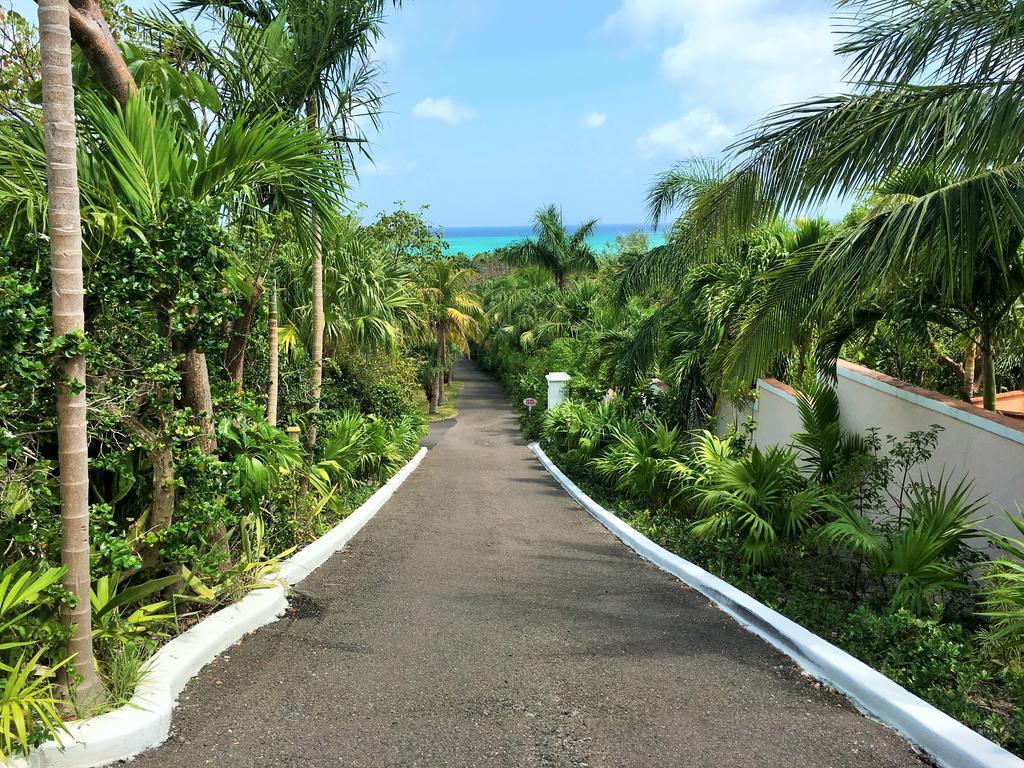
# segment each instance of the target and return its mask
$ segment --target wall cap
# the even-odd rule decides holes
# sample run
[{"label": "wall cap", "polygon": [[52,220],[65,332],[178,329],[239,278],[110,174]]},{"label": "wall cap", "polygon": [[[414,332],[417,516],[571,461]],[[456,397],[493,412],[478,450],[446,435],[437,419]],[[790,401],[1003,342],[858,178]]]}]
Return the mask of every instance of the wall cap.
[{"label": "wall cap", "polygon": [[848,379],[914,404],[926,409],[966,423],[1024,445],[1024,423],[1017,419],[993,412],[934,391],[925,389],[849,361],[840,360],[837,367],[837,376]]}]

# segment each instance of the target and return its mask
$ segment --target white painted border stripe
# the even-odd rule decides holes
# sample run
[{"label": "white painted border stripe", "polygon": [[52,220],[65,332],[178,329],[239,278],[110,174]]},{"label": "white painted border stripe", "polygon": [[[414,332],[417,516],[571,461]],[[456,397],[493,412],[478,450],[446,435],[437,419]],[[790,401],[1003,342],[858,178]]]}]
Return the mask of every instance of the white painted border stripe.
[{"label": "white painted border stripe", "polygon": [[178,696],[190,679],[218,655],[249,633],[280,618],[288,607],[286,585],[298,584],[349,542],[362,527],[377,513],[424,458],[428,448],[422,448],[413,458],[356,510],[328,532],[285,561],[273,579],[273,586],[252,591],[241,600],[216,612],[165,645],[148,661],[145,675],[129,704],[109,713],[68,725],[69,734],[62,735],[63,747],[53,741],[45,743],[31,753],[29,759],[15,758],[8,764],[13,768],[89,768],[132,757],[163,742],[169,735],[172,711]]},{"label": "white painted border stripe", "polygon": [[911,403],[922,408],[968,424],[1020,444],[1024,444],[1024,433],[968,411],[953,407],[947,404],[889,384],[851,369],[838,366],[837,371],[839,377],[848,379],[891,396]]},{"label": "white painted border stripe", "polygon": [[810,675],[844,694],[866,714],[897,730],[916,747],[947,768],[1024,768],[1024,761],[934,707],[859,660],[705,570],[657,545],[593,500],[560,471],[536,442],[529,445],[550,474],[592,516],[638,554],[708,597],[743,626],[790,657]]}]

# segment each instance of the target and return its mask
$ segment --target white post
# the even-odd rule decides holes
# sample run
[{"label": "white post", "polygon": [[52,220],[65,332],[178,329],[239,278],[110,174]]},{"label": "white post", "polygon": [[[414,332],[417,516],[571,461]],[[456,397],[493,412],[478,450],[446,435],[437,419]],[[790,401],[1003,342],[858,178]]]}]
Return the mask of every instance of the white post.
[{"label": "white post", "polygon": [[567,373],[563,372],[550,372],[545,376],[548,386],[548,401],[547,406],[548,410],[554,409],[566,399],[565,390],[567,382],[571,380],[571,376]]}]

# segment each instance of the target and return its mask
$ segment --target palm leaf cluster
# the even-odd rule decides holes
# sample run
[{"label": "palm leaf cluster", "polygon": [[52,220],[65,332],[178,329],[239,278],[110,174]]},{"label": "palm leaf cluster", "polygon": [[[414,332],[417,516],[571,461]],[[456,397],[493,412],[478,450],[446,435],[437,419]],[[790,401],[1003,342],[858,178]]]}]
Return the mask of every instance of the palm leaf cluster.
[{"label": "palm leaf cluster", "polygon": [[[847,339],[910,307],[930,322],[939,322],[961,336],[965,345],[979,343],[986,366],[995,359],[1007,320],[1022,292],[1019,248],[1024,237],[1024,195],[1020,165],[1024,143],[1020,120],[1024,82],[1018,62],[1024,39],[1019,2],[880,2],[876,0],[841,0],[837,10],[838,53],[847,60],[848,93],[814,99],[773,112],[731,146],[729,161],[689,160],[662,174],[651,188],[648,207],[655,222],[679,210],[666,245],[639,259],[624,274],[619,288],[626,296],[681,281],[694,265],[718,258],[783,217],[798,216],[837,196],[866,195],[864,210],[834,232],[822,231],[813,242],[794,243],[788,263],[762,278],[767,286],[729,352],[722,371],[736,380],[748,380],[764,373],[795,348],[818,344],[818,363],[829,369]],[[984,377],[987,407],[994,406],[994,367]]]},{"label": "palm leaf cluster", "polygon": [[510,265],[534,265],[550,273],[560,291],[564,291],[570,274],[580,272],[591,272],[597,269],[596,255],[587,242],[597,223],[597,219],[588,221],[571,233],[567,229],[560,209],[553,204],[537,211],[534,218],[534,238],[526,238],[502,249],[502,255]]}]

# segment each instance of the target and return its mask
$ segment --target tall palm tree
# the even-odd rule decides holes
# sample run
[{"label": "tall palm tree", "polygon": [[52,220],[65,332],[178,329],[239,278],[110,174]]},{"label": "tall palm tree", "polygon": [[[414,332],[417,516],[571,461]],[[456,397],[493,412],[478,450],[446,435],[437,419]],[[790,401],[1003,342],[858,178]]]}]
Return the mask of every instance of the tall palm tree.
[{"label": "tall palm tree", "polygon": [[[399,263],[373,240],[350,222],[350,229],[327,241],[324,251],[325,322],[324,349],[329,356],[341,351],[356,349],[395,352],[406,340],[418,338],[425,326],[423,300],[419,294],[414,275],[409,266]],[[293,263],[283,274],[284,282],[281,298],[284,321],[288,327],[287,334],[302,339],[305,348],[310,350],[313,331],[313,316],[308,264]]]},{"label": "tall palm tree", "polygon": [[50,239],[54,336],[71,344],[60,358],[56,400],[61,501],[62,539],[61,552],[66,574],[63,582],[76,600],[63,611],[63,619],[72,630],[67,643],[79,681],[76,694],[82,703],[92,703],[102,698],[102,687],[95,668],[91,636],[88,446],[86,382],[86,360],[82,345],[85,327],[81,224],[76,156],[75,101],[72,80],[69,8],[65,0],[42,0],[38,3],[42,78],[42,104],[45,144],[46,192]]},{"label": "tall palm tree", "polygon": [[535,237],[523,239],[503,249],[502,254],[507,263],[514,266],[533,265],[543,268],[551,274],[560,292],[564,291],[569,275],[575,272],[591,272],[597,269],[596,255],[586,241],[597,224],[597,219],[589,220],[571,234],[567,229],[560,209],[553,204],[536,212],[533,226]]},{"label": "tall palm tree", "polygon": [[444,403],[444,376],[451,368],[450,346],[464,353],[469,353],[469,340],[479,337],[485,313],[479,297],[469,289],[469,282],[476,274],[472,268],[459,266],[450,259],[441,258],[424,262],[421,271],[421,282],[432,331],[435,337],[438,361],[438,369],[434,384],[435,396],[431,401],[431,412],[436,412],[436,405]]},{"label": "tall palm tree", "polygon": [[[168,14],[146,16],[143,23],[155,34],[155,47],[162,52],[169,52],[186,68],[195,67],[208,74],[222,92],[223,100],[240,114],[282,109],[305,118],[314,127],[322,128],[332,138],[332,150],[354,159],[354,146],[367,155],[363,125],[378,126],[382,97],[378,87],[379,69],[372,56],[388,5],[400,6],[399,0],[182,0],[178,8],[204,10],[222,29],[217,43],[212,44],[193,28]],[[311,262],[311,331],[308,350],[313,364],[311,391],[314,409],[319,409],[327,321],[324,310],[324,241],[334,237],[315,210],[310,215],[309,257]],[[315,425],[306,433],[310,445],[316,441]]]}]

